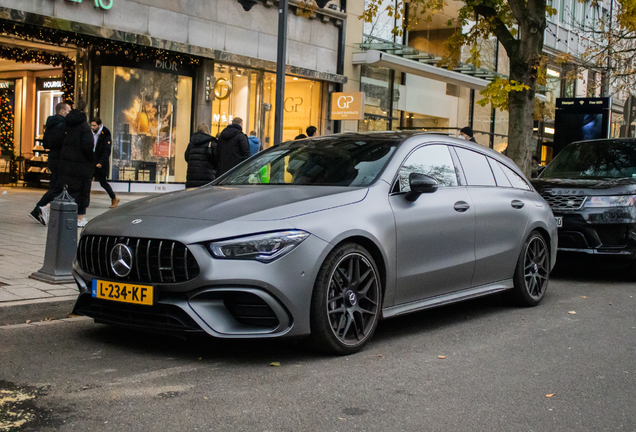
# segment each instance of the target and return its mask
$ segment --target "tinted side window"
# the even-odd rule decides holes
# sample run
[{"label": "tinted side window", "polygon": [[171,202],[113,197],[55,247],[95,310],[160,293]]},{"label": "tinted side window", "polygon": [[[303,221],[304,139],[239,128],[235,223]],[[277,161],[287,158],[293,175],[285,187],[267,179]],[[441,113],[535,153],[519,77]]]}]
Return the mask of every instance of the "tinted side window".
[{"label": "tinted side window", "polygon": [[399,173],[399,179],[400,191],[405,192],[410,191],[409,180],[410,173],[421,173],[435,178],[439,183],[439,187],[449,187],[458,185],[455,170],[448,147],[444,145],[430,145],[418,149],[409,156],[402,166]]},{"label": "tinted side window", "polygon": [[488,157],[488,161],[492,170],[496,180],[497,186],[502,187],[512,187],[510,182],[504,173],[498,162],[493,159],[489,158]]},{"label": "tinted side window", "polygon": [[455,148],[463,168],[469,186],[497,186],[489,164],[485,156],[476,152],[457,147]]},{"label": "tinted side window", "polygon": [[506,175],[508,179],[514,188],[524,189],[527,190],[531,190],[530,186],[525,182],[525,180],[508,167],[500,163],[499,164]]}]

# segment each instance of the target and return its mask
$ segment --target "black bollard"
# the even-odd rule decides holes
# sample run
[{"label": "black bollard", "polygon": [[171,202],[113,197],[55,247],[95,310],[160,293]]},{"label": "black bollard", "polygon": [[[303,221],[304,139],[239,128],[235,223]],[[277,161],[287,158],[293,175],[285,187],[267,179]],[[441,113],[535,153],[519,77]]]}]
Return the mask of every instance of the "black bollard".
[{"label": "black bollard", "polygon": [[69,194],[65,185],[63,192],[50,204],[51,210],[48,224],[46,247],[43,267],[38,271],[33,273],[28,277],[52,284],[66,284],[75,282],[72,273],[72,264],[77,250],[77,218],[78,206]]}]

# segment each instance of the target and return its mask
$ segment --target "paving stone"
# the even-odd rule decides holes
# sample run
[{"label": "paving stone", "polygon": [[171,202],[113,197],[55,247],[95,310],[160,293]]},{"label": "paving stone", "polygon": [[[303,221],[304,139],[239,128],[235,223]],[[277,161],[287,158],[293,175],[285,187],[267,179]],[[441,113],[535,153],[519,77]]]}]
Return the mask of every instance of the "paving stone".
[{"label": "paving stone", "polygon": [[46,293],[56,296],[65,296],[78,295],[79,291],[76,289],[70,289],[66,288],[68,289],[58,290],[50,290]]},{"label": "paving stone", "polygon": [[5,286],[6,291],[19,297],[25,299],[33,299],[38,298],[51,297],[52,295],[38,289],[29,287],[23,288],[6,288]]},{"label": "paving stone", "polygon": [[0,302],[13,301],[22,299],[19,296],[8,292],[1,288],[0,289]]}]

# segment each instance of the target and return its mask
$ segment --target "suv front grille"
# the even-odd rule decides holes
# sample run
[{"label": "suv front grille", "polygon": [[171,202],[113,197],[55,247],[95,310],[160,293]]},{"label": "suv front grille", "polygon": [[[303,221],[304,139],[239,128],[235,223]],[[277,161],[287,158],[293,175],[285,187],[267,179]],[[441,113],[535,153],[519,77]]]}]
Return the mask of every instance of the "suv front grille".
[{"label": "suv front grille", "polygon": [[542,194],[542,196],[548,203],[552,209],[563,210],[577,210],[581,208],[585,201],[587,197],[578,195],[553,195],[545,193],[547,194]]},{"label": "suv front grille", "polygon": [[[80,268],[84,271],[94,276],[136,283],[175,283],[188,281],[199,275],[199,268],[194,256],[184,244],[169,240],[148,239],[138,238],[86,235],[81,238],[78,246],[77,257]],[[118,277],[112,270],[110,260],[111,249],[118,243],[127,245],[132,253],[132,263],[130,275],[124,277]]]}]

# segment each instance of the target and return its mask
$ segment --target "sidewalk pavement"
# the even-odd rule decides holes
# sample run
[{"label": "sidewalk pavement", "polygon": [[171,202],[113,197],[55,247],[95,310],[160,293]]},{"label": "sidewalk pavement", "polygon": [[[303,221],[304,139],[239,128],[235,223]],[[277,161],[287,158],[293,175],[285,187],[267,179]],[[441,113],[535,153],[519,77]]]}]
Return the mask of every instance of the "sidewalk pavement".
[{"label": "sidewalk pavement", "polygon": [[[0,325],[23,323],[28,320],[32,321],[65,318],[72,308],[78,293],[76,284],[54,285],[28,278],[30,274],[37,271],[43,266],[47,232],[47,228],[34,221],[27,215],[46,190],[17,187],[0,187]],[[111,202],[106,193],[93,192],[87,214],[89,220],[109,210]],[[120,205],[144,197],[140,194],[121,193],[117,195],[121,200]]]}]

